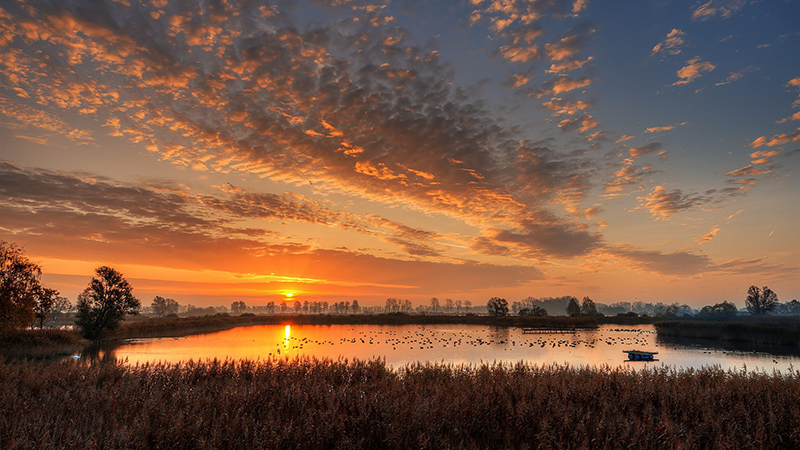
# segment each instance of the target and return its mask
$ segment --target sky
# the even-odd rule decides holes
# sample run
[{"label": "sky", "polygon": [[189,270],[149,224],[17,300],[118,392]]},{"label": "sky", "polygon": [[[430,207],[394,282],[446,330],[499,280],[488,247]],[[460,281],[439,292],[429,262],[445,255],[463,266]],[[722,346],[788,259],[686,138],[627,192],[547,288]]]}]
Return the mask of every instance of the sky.
[{"label": "sky", "polygon": [[588,296],[597,302],[681,302],[697,307],[727,300],[742,308],[749,285],[770,286],[784,302],[800,294],[800,26],[800,1],[721,0],[600,2],[596,0],[349,1],[319,0],[304,2],[121,0],[28,0],[0,2],[0,239],[17,244],[43,269],[43,282],[73,300],[87,286],[95,268],[106,264],[122,272],[145,305],[155,294],[200,306],[227,305],[237,299],[253,306],[283,299],[288,293],[307,301],[359,300],[361,305],[382,305],[389,296],[422,304],[434,297],[483,303],[496,295],[514,302],[527,297]]}]

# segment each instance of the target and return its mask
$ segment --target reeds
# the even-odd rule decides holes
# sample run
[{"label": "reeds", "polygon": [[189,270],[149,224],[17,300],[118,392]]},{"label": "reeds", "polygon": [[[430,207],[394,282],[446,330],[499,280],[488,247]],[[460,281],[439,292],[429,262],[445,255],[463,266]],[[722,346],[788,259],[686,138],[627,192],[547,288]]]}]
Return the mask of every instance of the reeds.
[{"label": "reeds", "polygon": [[0,364],[0,448],[438,448],[798,448],[800,442],[800,373],[770,374],[709,368],[697,371],[656,368],[635,372],[623,369],[517,365],[458,366],[417,364],[393,371],[380,361],[302,360],[236,361],[128,366],[112,363],[94,364],[67,362],[47,365],[25,362]]}]

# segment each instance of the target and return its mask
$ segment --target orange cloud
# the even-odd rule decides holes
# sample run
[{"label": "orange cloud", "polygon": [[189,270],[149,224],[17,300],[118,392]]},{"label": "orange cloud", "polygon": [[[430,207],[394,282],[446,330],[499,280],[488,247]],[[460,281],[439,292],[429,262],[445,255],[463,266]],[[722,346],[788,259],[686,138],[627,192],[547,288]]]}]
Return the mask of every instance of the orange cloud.
[{"label": "orange cloud", "polygon": [[698,56],[688,61],[686,66],[678,70],[677,74],[680,79],[670,86],[674,86],[685,85],[699,78],[702,74],[702,72],[707,72],[712,71],[717,67],[710,63],[711,62],[704,61]]}]

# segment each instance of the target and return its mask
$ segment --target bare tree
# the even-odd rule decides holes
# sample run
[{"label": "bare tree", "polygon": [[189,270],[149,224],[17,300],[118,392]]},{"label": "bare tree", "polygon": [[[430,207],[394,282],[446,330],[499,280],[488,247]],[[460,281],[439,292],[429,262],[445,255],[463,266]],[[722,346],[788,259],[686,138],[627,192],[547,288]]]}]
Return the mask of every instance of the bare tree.
[{"label": "bare tree", "polygon": [[766,286],[761,291],[757,286],[753,285],[748,290],[748,294],[746,300],[746,306],[749,312],[754,315],[763,315],[770,311],[772,311],[778,303],[778,297],[771,289]]},{"label": "bare tree", "polygon": [[436,297],[432,297],[430,300],[430,306],[433,313],[437,312],[437,311],[440,306],[439,299]]},{"label": "bare tree", "polygon": [[508,304],[507,300],[502,298],[496,297],[492,297],[487,303],[487,309],[490,315],[497,316],[507,316],[509,311]]}]

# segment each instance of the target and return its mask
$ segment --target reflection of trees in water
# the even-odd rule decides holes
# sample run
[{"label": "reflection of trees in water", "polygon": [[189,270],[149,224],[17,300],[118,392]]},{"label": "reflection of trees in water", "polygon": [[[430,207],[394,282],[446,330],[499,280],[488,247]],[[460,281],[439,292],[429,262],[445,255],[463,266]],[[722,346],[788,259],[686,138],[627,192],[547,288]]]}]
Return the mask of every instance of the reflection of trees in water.
[{"label": "reflection of trees in water", "polygon": [[511,329],[508,327],[492,327],[490,334],[490,339],[494,340],[496,345],[502,342],[508,343],[510,337]]},{"label": "reflection of trees in water", "polygon": [[81,358],[95,363],[97,362],[104,363],[114,363],[118,362],[115,352],[119,345],[107,343],[102,343],[98,345],[91,345],[85,348],[84,349],[81,354]]},{"label": "reflection of trees in water", "polygon": [[794,345],[780,345],[760,344],[749,342],[694,338],[679,336],[672,336],[659,334],[656,339],[658,345],[666,347],[677,347],[695,350],[700,349],[708,349],[747,352],[755,352],[789,356],[800,356],[800,346]]}]

